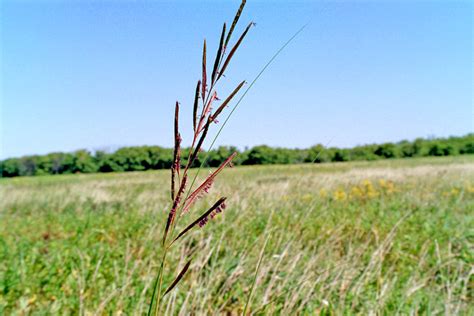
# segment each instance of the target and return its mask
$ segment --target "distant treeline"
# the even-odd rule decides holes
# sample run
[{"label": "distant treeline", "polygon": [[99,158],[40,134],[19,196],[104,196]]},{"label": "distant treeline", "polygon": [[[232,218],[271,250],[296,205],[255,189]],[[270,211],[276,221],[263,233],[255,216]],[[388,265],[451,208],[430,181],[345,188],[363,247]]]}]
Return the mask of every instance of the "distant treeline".
[{"label": "distant treeline", "polygon": [[[332,147],[326,148],[322,145],[316,145],[307,149],[274,148],[267,146],[258,146],[241,151],[234,147],[220,147],[211,151],[205,166],[216,167],[232,153],[237,150],[239,154],[234,161],[235,165],[295,164],[302,163],[317,163],[346,161],[435,156],[443,156],[469,154],[474,154],[474,133],[461,137],[457,137],[426,139],[417,139],[413,141],[403,141],[396,143],[388,143],[357,146],[349,149]],[[96,151],[92,153],[86,150],[79,150],[73,153],[52,153],[45,155],[28,156],[0,161],[0,169],[2,177],[29,176],[35,175],[110,172],[138,171],[160,169],[167,169],[171,167],[173,154],[172,149],[155,146],[141,146],[139,147],[125,147],[111,153],[103,151]],[[182,156],[185,164],[185,160],[189,153],[187,149],[183,149]],[[195,166],[199,166],[204,158],[202,153],[200,160],[195,161]]]}]

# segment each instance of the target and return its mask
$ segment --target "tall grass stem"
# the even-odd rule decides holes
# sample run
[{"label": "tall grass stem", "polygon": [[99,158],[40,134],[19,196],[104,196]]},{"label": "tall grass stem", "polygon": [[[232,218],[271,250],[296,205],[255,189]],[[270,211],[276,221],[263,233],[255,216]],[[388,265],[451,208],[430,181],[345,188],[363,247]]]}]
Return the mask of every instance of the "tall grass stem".
[{"label": "tall grass stem", "polygon": [[261,264],[262,263],[265,250],[270,236],[267,236],[262,249],[260,253],[258,262],[256,268],[254,278],[252,284],[252,286],[247,299],[242,315],[245,316],[247,312],[248,307],[251,301],[251,298],[253,294],[256,284]]}]

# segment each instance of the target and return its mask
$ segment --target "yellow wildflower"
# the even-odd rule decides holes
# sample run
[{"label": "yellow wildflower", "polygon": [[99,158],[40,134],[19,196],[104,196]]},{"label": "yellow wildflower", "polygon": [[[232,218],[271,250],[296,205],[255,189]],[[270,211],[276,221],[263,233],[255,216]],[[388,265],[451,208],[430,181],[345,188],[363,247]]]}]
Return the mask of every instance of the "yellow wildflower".
[{"label": "yellow wildflower", "polygon": [[457,196],[460,192],[460,190],[456,188],[452,188],[451,192],[450,192],[452,196]]},{"label": "yellow wildflower", "polygon": [[322,188],[321,190],[320,188],[319,195],[321,198],[325,198],[329,195],[328,194],[326,190],[327,189]]},{"label": "yellow wildflower", "polygon": [[357,186],[353,186],[351,189],[350,196],[353,198],[362,198],[364,194],[362,190]]},{"label": "yellow wildflower", "polygon": [[390,182],[387,182],[386,186],[385,190],[386,188],[386,193],[391,194],[395,192],[395,187],[393,182],[389,181]]},{"label": "yellow wildflower", "polygon": [[366,187],[370,187],[372,186],[372,182],[368,179],[364,179],[366,180],[363,180],[362,184]]},{"label": "yellow wildflower", "polygon": [[365,188],[365,193],[366,197],[371,198],[377,197],[379,194],[375,189],[371,181],[367,179],[365,179],[362,183],[362,184]]},{"label": "yellow wildflower", "polygon": [[333,195],[334,199],[338,201],[342,201],[346,200],[347,196],[345,192],[341,189],[338,190],[333,193]]},{"label": "yellow wildflower", "polygon": [[32,305],[36,302],[37,298],[36,294],[32,296],[28,301],[28,305]]},{"label": "yellow wildflower", "polygon": [[370,198],[374,198],[380,195],[379,194],[375,189],[372,188],[369,188],[367,191],[367,197]]}]

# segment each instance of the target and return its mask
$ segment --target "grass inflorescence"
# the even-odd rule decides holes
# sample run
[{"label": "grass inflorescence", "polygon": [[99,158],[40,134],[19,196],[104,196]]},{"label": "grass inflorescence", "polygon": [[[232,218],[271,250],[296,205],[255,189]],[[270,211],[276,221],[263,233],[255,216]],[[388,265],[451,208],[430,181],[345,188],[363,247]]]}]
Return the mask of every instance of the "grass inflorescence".
[{"label": "grass inflorescence", "polygon": [[226,208],[226,197],[221,197],[206,211],[189,224],[175,237],[175,228],[179,224],[181,217],[187,215],[194,204],[208,194],[218,174],[227,166],[231,165],[236,153],[231,154],[215,171],[204,179],[201,184],[194,189],[193,187],[201,167],[190,181],[189,171],[197,160],[202,150],[212,124],[218,122],[218,118],[244,85],[245,81],[241,82],[219,106],[214,109],[216,103],[220,100],[216,88],[220,80],[223,76],[233,57],[242,43],[253,23],[248,25],[227,54],[227,48],[232,38],[232,34],[237,24],[245,5],[247,1],[243,0],[235,16],[230,31],[226,35],[226,24],[224,23],[218,49],[216,55],[210,81],[208,77],[207,54],[207,43],[204,39],[202,55],[202,77],[197,82],[193,107],[193,131],[191,147],[187,149],[189,153],[185,165],[181,166],[181,145],[182,139],[179,127],[179,121],[180,103],[176,101],[174,120],[174,137],[175,143],[173,155],[173,163],[171,169],[171,207],[168,213],[162,240],[162,254],[160,266],[154,284],[148,311],[148,315],[152,314],[154,304],[154,315],[163,314],[162,307],[162,298],[172,291],[183,279],[190,268],[195,253],[191,253],[186,257],[187,262],[174,280],[165,290],[163,277],[168,267],[167,263],[168,253],[177,247],[177,241],[194,228],[203,227]]}]

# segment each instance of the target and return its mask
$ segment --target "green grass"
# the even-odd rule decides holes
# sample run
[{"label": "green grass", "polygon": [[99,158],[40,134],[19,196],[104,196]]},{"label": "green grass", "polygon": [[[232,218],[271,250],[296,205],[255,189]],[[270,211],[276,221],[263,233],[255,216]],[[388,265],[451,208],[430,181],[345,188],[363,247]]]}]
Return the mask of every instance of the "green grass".
[{"label": "green grass", "polygon": [[[169,284],[185,263],[186,255],[192,254],[195,258],[184,281],[165,298],[164,305],[168,314],[242,313],[255,277],[255,271],[264,243],[268,238],[248,311],[257,314],[366,314],[373,312],[380,314],[473,314],[474,214],[474,156],[465,157],[394,160],[315,165],[241,167],[225,170],[206,200],[202,200],[182,224],[188,223],[219,195],[229,196],[229,203],[225,213],[183,239],[182,253],[174,252],[169,262],[176,266],[175,275],[165,275],[165,284]],[[0,314],[27,314],[38,315],[63,314],[99,315],[112,313],[145,314],[151,295],[151,286],[159,265],[162,229],[169,206],[169,171],[134,173],[51,176],[0,180]]]}]

